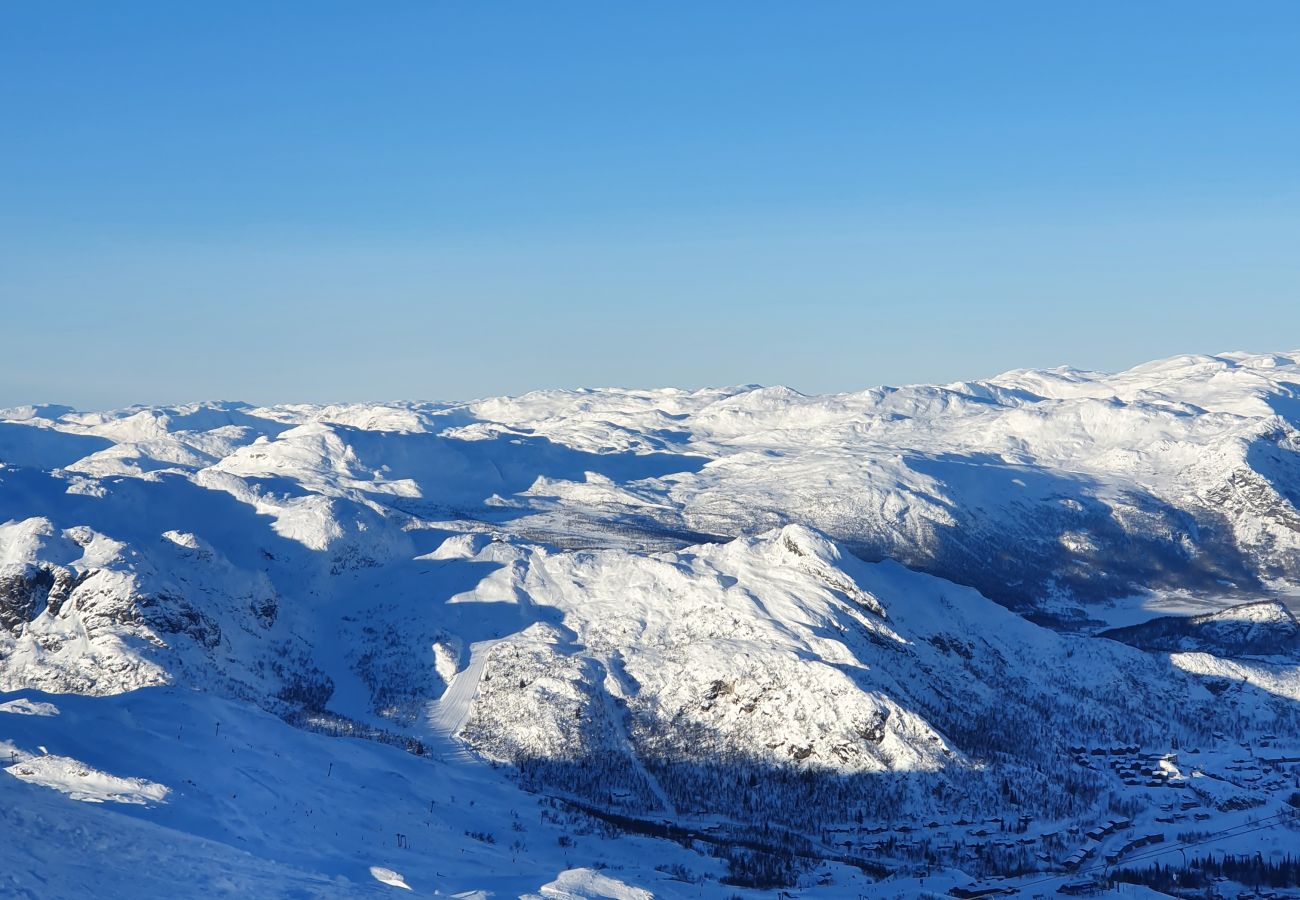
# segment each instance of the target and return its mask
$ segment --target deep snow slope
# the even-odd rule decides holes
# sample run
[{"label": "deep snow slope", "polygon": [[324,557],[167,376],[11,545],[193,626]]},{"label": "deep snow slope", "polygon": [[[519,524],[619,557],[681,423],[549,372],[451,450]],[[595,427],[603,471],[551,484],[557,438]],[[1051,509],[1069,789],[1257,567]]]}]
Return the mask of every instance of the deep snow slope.
[{"label": "deep snow slope", "polygon": [[[1197,785],[1134,784],[1090,763],[1079,747],[1228,750],[1255,742],[1284,757],[1300,721],[1295,621],[1285,606],[1300,584],[1300,353],[1162,360],[1115,376],[1064,369],[1014,372],[986,381],[809,397],[784,388],[553,391],[467,403],[255,407],[226,403],[88,413],[50,406],[0,410],[0,818],[20,840],[0,843],[0,865],[22,896],[76,896],[97,878],[121,895],[340,895],[401,890],[566,896],[715,896],[721,879],[850,886],[935,866],[973,874],[1064,866],[1074,846],[1062,837],[963,856],[967,834],[872,848],[865,835],[925,822],[1036,821],[1067,829],[1122,813],[1156,827],[1162,792]],[[1167,596],[1193,598],[1210,613],[1093,635],[1113,611]],[[1279,809],[1280,794],[1206,764],[1222,810]]]}]

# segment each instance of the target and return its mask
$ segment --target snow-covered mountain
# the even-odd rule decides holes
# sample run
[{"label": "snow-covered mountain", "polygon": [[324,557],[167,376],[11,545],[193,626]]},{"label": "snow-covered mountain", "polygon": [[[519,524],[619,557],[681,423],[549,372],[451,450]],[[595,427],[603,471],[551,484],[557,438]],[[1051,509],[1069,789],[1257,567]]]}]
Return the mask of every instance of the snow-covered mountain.
[{"label": "snow-covered mountain", "polygon": [[[549,391],[473,402],[254,407],[226,402],[89,413],[49,405],[0,410],[0,751],[9,753],[0,817],[20,839],[0,843],[0,866],[20,896],[75,896],[94,876],[120,894],[170,896],[198,891],[319,896],[411,889],[555,896],[714,896],[733,884],[827,884],[908,894],[929,869],[969,875],[1063,870],[1079,847],[1068,829],[1114,817],[1156,829],[1164,795],[1190,788],[1220,824],[1285,809],[1285,778],[1236,779],[1217,752],[1300,759],[1300,631],[1287,607],[1300,592],[1300,354],[1177,357],[1111,376],[1068,369],[1012,372],[986,381],[809,397],[786,388]],[[1093,752],[1165,759],[1140,780],[1095,762]],[[62,850],[86,860],[84,870],[47,862]],[[976,834],[991,817],[1014,841]],[[1204,755],[1190,763],[1166,758],[1181,747]],[[117,808],[78,807],[48,790]]]},{"label": "snow-covered mountain", "polygon": [[1289,659],[1300,658],[1300,625],[1287,607],[1279,601],[1265,601],[1234,606],[1217,612],[1193,616],[1164,616],[1140,624],[1104,631],[1101,635],[1146,649],[1173,651],[1180,650],[1202,650],[1222,657],[1273,656]]}]

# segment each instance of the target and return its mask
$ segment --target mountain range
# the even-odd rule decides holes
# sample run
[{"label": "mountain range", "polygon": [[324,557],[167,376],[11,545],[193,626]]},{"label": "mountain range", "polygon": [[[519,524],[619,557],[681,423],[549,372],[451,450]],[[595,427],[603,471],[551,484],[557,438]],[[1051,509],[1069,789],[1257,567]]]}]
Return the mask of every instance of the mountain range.
[{"label": "mountain range", "polygon": [[[356,896],[404,890],[462,896],[706,897],[800,888],[851,896],[911,896],[996,876],[1043,889],[1141,832],[1180,842],[1196,805],[1201,829],[1265,850],[1295,846],[1300,726],[1300,352],[1174,357],[1112,375],[1071,369],[1017,370],[986,380],[809,397],[785,387],[549,391],[470,402],[255,406],[229,402],[88,412],[50,405],[0,409],[0,769],[0,891],[19,896]],[[1243,839],[1232,831],[1272,818],[1270,829]]]}]

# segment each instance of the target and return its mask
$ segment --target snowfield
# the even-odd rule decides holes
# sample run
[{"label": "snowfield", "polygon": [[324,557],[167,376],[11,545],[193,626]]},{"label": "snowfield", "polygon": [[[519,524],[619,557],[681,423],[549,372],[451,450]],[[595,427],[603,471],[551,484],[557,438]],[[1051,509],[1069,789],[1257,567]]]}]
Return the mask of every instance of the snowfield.
[{"label": "snowfield", "polygon": [[252,406],[227,402],[89,413],[49,405],[0,410],[0,815],[0,894],[20,896],[350,896],[381,894],[619,898],[753,896],[778,887],[856,896],[919,896],[999,876],[1047,894],[1109,855],[1150,859],[1200,835],[1208,850],[1279,853],[1300,841],[1290,812],[1300,779],[1300,353],[1164,359],[1114,376],[1068,369],[1015,371],[989,380],[810,397],[786,388],[551,391],[465,403]]},{"label": "snowfield", "polygon": [[12,746],[0,746],[0,754],[7,752],[13,762],[4,770],[15,778],[54,789],[66,794],[73,799],[89,802],[105,802],[144,804],[164,801],[170,790],[165,786],[137,778],[123,778],[103,772],[66,757],[22,753]]}]

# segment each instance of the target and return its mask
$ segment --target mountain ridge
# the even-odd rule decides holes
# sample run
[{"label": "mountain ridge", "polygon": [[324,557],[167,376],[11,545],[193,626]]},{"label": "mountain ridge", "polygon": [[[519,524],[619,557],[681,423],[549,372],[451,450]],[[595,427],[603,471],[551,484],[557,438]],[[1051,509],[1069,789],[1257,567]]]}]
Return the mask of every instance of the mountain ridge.
[{"label": "mountain ridge", "polygon": [[[81,413],[59,406],[0,410],[0,722],[16,781],[81,797],[128,796],[122,785],[153,785],[124,814],[228,844],[246,825],[246,810],[164,752],[160,725],[173,709],[184,744],[200,710],[223,709],[212,735],[193,745],[197,761],[252,754],[258,788],[220,764],[231,793],[269,791],[264,817],[326,806],[329,785],[307,784],[272,747],[327,760],[340,740],[393,782],[315,852],[267,833],[263,860],[312,895],[347,895],[374,884],[438,884],[444,856],[401,854],[415,825],[435,829],[428,784],[456,783],[482,810],[439,818],[439,841],[467,859],[444,884],[527,894],[549,881],[589,885],[567,841],[663,896],[715,896],[720,877],[786,885],[817,876],[859,886],[941,865],[974,876],[1063,868],[1077,847],[1059,835],[1110,815],[1164,828],[1156,793],[1190,789],[1223,816],[1289,808],[1272,781],[1240,779],[1230,757],[1244,741],[1285,758],[1300,727],[1300,678],[1287,604],[1300,589],[1300,353],[1161,360],[1114,376],[1070,370],[1015,370],[990,380],[809,396],[784,388],[549,391],[463,403],[250,406],[228,403]],[[703,836],[720,857],[653,851],[699,873],[698,890],[667,885],[628,841],[665,837],[663,821]],[[961,855],[989,819],[1042,822],[1032,842]],[[67,722],[105,723],[134,722],[114,748],[137,745],[139,762],[97,750]],[[1093,761],[1112,751],[1145,757],[1143,778]],[[372,788],[362,775],[325,766],[347,795]],[[525,838],[524,808],[563,854]],[[373,809],[404,809],[401,828],[375,827]],[[932,820],[948,837],[923,844],[905,836]],[[1139,624],[1106,630],[1109,617],[1148,610]],[[1188,597],[1200,605],[1177,620],[1160,617]],[[409,785],[419,784],[429,817],[410,804]],[[1202,761],[1156,763],[1193,747]]]}]

